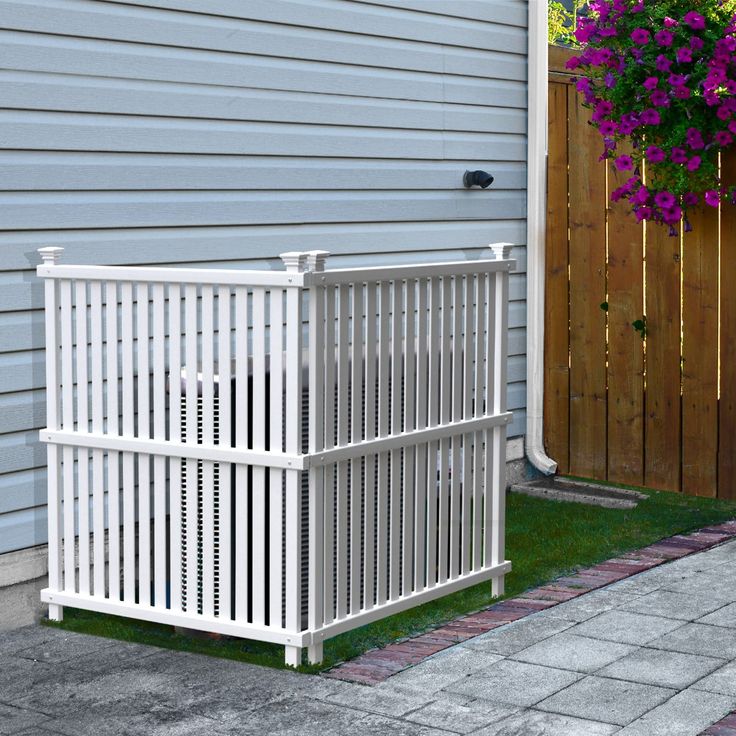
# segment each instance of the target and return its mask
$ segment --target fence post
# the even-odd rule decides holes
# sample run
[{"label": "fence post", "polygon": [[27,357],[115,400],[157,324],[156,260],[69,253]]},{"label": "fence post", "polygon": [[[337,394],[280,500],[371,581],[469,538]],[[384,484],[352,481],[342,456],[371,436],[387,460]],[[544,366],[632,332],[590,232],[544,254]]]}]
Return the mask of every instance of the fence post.
[{"label": "fence post", "polygon": [[[285,448],[286,453],[300,453],[302,449],[301,427],[302,423],[302,289],[298,287],[286,287],[286,354],[289,358],[286,363]],[[301,591],[302,575],[301,571],[302,525],[301,470],[286,470],[285,516],[286,562],[286,629],[295,635],[301,633],[302,627],[301,615],[302,601]],[[299,252],[287,252],[279,255],[289,272],[301,272],[305,270],[308,254]],[[295,667],[301,665],[302,651],[301,646],[286,644],[285,649],[286,664]]]},{"label": "fence post", "polygon": [[[60,415],[59,385],[60,371],[60,352],[58,282],[54,277],[46,277],[45,282],[45,348],[47,397],[46,402],[46,427],[52,431],[60,429],[59,419]],[[60,480],[59,446],[50,442],[47,447],[48,481],[48,540],[49,562],[49,589],[52,594],[61,591],[62,567]],[[44,266],[52,266],[58,262],[64,249],[60,247],[45,247],[38,250]],[[63,606],[49,603],[49,620],[59,621],[63,620]]]},{"label": "fence post", "polygon": [[[492,491],[491,529],[485,532],[491,534],[491,565],[496,566],[505,562],[505,551],[506,441],[506,425],[499,425],[493,429],[492,454]],[[494,310],[495,328],[494,362],[495,366],[493,394],[494,398],[493,414],[497,415],[507,411],[507,360],[509,279],[510,263],[507,268],[496,272],[495,277],[496,281]],[[511,252],[511,244],[500,243],[490,245],[496,260],[509,260]],[[492,596],[501,596],[504,592],[504,575],[492,578]]]},{"label": "fence post", "polygon": [[[334,359],[325,352],[325,288],[318,285],[312,285],[309,291],[309,453],[314,454],[324,449],[324,392],[331,389],[325,386],[325,361]],[[324,497],[324,466],[309,467],[309,576],[308,627],[311,632],[323,627],[324,619],[324,526],[325,520]],[[310,272],[323,272],[329,252],[316,250],[307,253],[307,267]],[[323,643],[319,640],[308,647],[308,660],[310,664],[319,664],[323,658]]]}]

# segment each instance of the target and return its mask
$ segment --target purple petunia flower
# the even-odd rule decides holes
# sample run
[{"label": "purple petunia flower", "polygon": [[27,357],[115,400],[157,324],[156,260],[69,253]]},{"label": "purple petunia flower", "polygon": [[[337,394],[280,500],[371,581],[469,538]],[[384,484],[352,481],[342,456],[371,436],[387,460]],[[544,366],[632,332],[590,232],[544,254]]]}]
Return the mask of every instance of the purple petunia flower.
[{"label": "purple petunia flower", "polygon": [[661,208],[668,208],[673,207],[676,203],[675,196],[671,192],[667,191],[661,191],[656,194],[654,198],[656,205]]},{"label": "purple petunia flower", "polygon": [[623,155],[616,158],[614,162],[617,169],[622,171],[627,170],[631,170],[633,167],[633,161],[631,157],[627,155]]},{"label": "purple petunia flower", "polygon": [[650,91],[654,90],[658,86],[659,78],[655,76],[649,76],[643,83],[643,87]]},{"label": "purple petunia flower", "polygon": [[581,61],[579,57],[575,56],[571,56],[567,61],[565,65],[567,69],[573,70],[580,66]]},{"label": "purple petunia flower", "polygon": [[642,205],[646,204],[649,199],[649,192],[646,187],[642,186],[630,198],[630,202],[633,204]]},{"label": "purple petunia flower", "polygon": [[681,164],[687,162],[687,155],[685,150],[679,147],[673,147],[671,153],[670,157],[673,162],[677,164]]},{"label": "purple petunia flower", "polygon": [[661,118],[659,112],[653,108],[649,108],[644,110],[641,114],[640,119],[643,124],[650,125],[657,125],[661,122]]},{"label": "purple petunia flower", "polygon": [[691,95],[691,91],[688,87],[684,86],[679,86],[674,89],[674,96],[680,99],[688,99]]},{"label": "purple petunia flower", "polygon": [[669,98],[667,94],[662,90],[657,89],[653,91],[650,97],[650,100],[653,105],[659,107],[665,107],[669,106]]},{"label": "purple petunia flower", "polygon": [[683,205],[690,207],[697,205],[699,200],[697,194],[689,192],[683,195]]},{"label": "purple petunia flower", "polygon": [[698,51],[702,49],[704,45],[703,40],[696,36],[692,36],[689,42],[690,46],[694,51]]},{"label": "purple petunia flower", "polygon": [[654,36],[655,41],[659,46],[664,47],[670,47],[672,44],[674,39],[674,35],[671,31],[667,30],[659,30]]},{"label": "purple petunia flower", "polygon": [[694,30],[701,30],[705,28],[705,18],[700,14],[694,11],[690,11],[683,16],[683,21],[688,25]]},{"label": "purple petunia flower", "polygon": [[686,135],[687,142],[690,148],[694,150],[699,150],[704,148],[704,141],[701,132],[697,129],[692,127],[687,130]]},{"label": "purple petunia flower", "polygon": [[695,155],[688,160],[687,165],[687,171],[693,172],[699,169],[701,164],[701,160],[700,156]]},{"label": "purple petunia flower", "polygon": [[704,195],[704,199],[706,204],[712,207],[718,207],[720,200],[720,196],[717,190],[710,189],[706,191]]},{"label": "purple petunia flower", "polygon": [[[676,204],[670,207],[662,208],[662,218],[665,224],[673,225],[681,220],[682,212],[680,206]],[[671,230],[671,234],[673,234]]]},{"label": "purple petunia flower", "polygon": [[716,141],[720,146],[724,147],[730,145],[733,141],[733,136],[727,131],[718,131],[714,136]]},{"label": "purple petunia flower", "polygon": [[646,29],[640,27],[635,29],[631,32],[630,37],[633,42],[638,45],[645,45],[649,43],[650,39],[650,32]]},{"label": "purple petunia flower", "polygon": [[667,28],[671,28],[676,27],[679,25],[678,21],[668,16],[664,18],[664,26]]},{"label": "purple petunia flower", "polygon": [[692,52],[691,48],[687,47],[683,47],[676,50],[676,56],[678,63],[688,63],[692,61]]},{"label": "purple petunia flower", "polygon": [[666,155],[664,151],[660,147],[653,145],[649,145],[646,150],[646,159],[652,163],[659,163],[665,160]]},{"label": "purple petunia flower", "polygon": [[600,133],[605,136],[609,136],[616,133],[618,127],[616,123],[609,120],[607,120],[600,123],[599,128]]},{"label": "purple petunia flower", "polygon": [[672,64],[672,61],[664,55],[661,54],[656,57],[655,65],[656,69],[661,72],[669,72]]}]

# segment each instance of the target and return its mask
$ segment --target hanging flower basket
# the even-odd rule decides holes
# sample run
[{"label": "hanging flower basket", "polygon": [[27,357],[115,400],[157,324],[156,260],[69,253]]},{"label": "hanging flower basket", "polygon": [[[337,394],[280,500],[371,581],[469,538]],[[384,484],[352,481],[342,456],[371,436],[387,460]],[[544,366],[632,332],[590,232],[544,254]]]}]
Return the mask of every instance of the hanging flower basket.
[{"label": "hanging flower basket", "polygon": [[604,139],[603,159],[612,159],[615,168],[632,173],[625,183],[610,194],[614,201],[627,198],[637,219],[664,223],[673,235],[682,220],[686,231],[690,229],[686,213],[702,203],[717,208],[722,201],[734,201],[734,186],[725,187],[719,179],[719,153],[733,146],[736,132],[736,0],[591,0],[587,17],[580,18],[575,35],[583,50],[568,61],[567,67],[581,74],[575,85],[592,111],[592,122]]}]

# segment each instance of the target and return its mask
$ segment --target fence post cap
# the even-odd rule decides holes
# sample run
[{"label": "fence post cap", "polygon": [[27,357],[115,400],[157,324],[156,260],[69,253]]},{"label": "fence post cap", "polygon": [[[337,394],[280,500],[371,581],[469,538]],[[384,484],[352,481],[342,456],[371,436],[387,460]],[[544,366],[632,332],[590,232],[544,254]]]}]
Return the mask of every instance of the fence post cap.
[{"label": "fence post cap", "polygon": [[307,262],[308,254],[305,252],[292,251],[278,254],[288,271],[296,271],[300,272],[304,271]]},{"label": "fence post cap", "polygon": [[512,243],[498,243],[490,244],[489,246],[493,252],[494,256],[496,260],[506,260],[510,258],[513,245]]},{"label": "fence post cap", "polygon": [[325,270],[325,264],[330,252],[325,250],[315,250],[307,252],[307,265],[309,271],[321,272]]},{"label": "fence post cap", "polygon": [[51,264],[57,263],[65,248],[61,247],[50,246],[37,249],[44,263]]}]

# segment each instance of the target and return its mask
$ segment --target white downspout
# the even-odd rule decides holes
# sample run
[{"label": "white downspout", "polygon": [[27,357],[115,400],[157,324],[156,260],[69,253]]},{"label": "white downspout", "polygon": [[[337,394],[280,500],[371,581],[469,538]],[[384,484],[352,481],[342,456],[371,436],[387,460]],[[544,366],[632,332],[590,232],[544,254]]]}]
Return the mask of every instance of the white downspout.
[{"label": "white downspout", "polygon": [[525,443],[527,458],[534,467],[546,475],[556,473],[557,463],[546,455],[543,442],[544,341],[545,236],[548,72],[547,13],[548,0],[529,0],[528,43],[528,150],[527,173],[527,403],[527,427]]}]

